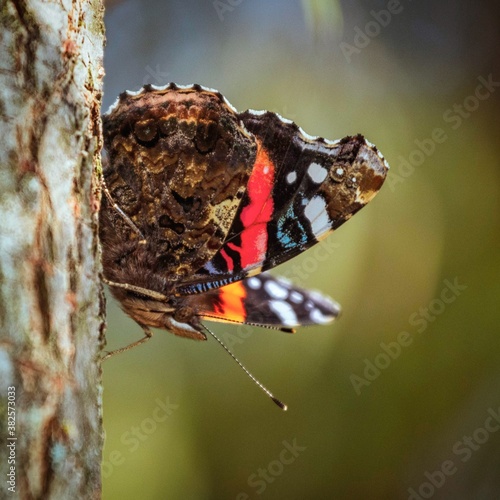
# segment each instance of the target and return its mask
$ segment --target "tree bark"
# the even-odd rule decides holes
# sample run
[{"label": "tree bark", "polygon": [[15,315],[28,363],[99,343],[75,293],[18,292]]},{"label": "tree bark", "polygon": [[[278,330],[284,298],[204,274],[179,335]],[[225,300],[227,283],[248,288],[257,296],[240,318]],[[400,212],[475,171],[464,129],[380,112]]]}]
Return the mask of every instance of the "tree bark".
[{"label": "tree bark", "polygon": [[102,347],[104,326],[104,299],[99,279],[100,265],[97,229],[99,194],[93,166],[100,164],[100,106],[104,33],[102,4],[100,0],[63,0],[59,2],[36,0],[5,0],[0,3],[0,409],[0,498],[65,499],[100,498],[100,468],[103,439],[102,431],[100,351]]}]

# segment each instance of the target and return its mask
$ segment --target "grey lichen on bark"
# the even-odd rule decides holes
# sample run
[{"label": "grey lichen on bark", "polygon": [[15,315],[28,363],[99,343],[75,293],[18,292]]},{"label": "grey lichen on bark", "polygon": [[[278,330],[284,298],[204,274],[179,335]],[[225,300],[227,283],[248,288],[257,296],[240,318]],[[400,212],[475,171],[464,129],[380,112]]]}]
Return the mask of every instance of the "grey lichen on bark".
[{"label": "grey lichen on bark", "polygon": [[103,8],[100,0],[64,0],[57,2],[37,0],[6,0],[0,3],[0,386],[0,498],[100,498],[100,468],[103,439],[102,435],[100,354],[104,324],[104,301],[99,276],[100,271],[96,216],[99,201],[95,169],[99,164],[100,144],[100,103],[103,72],[102,57],[104,39]]}]

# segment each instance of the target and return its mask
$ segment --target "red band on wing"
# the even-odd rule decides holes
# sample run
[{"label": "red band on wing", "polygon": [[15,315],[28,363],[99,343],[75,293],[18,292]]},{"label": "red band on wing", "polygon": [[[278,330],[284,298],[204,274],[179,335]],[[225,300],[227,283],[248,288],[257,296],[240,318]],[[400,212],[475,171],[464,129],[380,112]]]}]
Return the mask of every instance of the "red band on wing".
[{"label": "red band on wing", "polygon": [[240,218],[244,228],[241,234],[241,247],[239,250],[241,258],[241,267],[244,269],[260,262],[264,261],[267,249],[268,236],[267,229],[267,224],[270,220],[272,216],[274,205],[273,200],[271,195],[274,183],[275,175],[275,167],[264,148],[259,147],[258,152],[252,172],[248,182],[247,191],[249,199],[249,203],[242,210]]},{"label": "red band on wing", "polygon": [[223,247],[220,251],[220,255],[223,257],[226,262],[227,267],[228,271],[232,272],[234,268],[234,264],[233,259],[229,256],[227,254]]}]

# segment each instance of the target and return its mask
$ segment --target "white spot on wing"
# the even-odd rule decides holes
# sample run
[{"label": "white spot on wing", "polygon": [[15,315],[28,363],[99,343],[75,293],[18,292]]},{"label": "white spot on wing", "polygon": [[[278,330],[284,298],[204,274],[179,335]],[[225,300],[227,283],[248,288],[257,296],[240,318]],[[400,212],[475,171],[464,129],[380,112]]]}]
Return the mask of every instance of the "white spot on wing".
[{"label": "white spot on wing", "polygon": [[271,298],[282,300],[288,298],[288,290],[284,287],[280,285],[274,281],[270,280],[265,282],[264,288]]},{"label": "white spot on wing", "polygon": [[316,237],[329,229],[331,224],[326,209],[326,203],[324,199],[320,196],[314,196],[308,203],[305,207],[304,212],[307,218],[310,222],[311,226],[313,232]]},{"label": "white spot on wing", "polygon": [[309,165],[307,172],[309,176],[313,181],[314,182],[318,184],[322,183],[325,179],[328,173],[326,169],[321,165],[315,162],[314,162]]},{"label": "white spot on wing", "polygon": [[288,184],[292,184],[297,179],[297,175],[296,172],[292,171],[287,175],[286,179],[288,183]]},{"label": "white spot on wing", "polygon": [[298,320],[296,315],[291,305],[286,302],[282,300],[270,300],[269,305],[270,309],[278,316],[281,322],[285,326],[298,326]]},{"label": "white spot on wing", "polygon": [[300,293],[294,290],[295,291],[290,292],[289,299],[292,302],[298,304],[302,303],[304,299],[304,296]]},{"label": "white spot on wing", "polygon": [[310,313],[309,316],[311,320],[315,323],[320,324],[325,324],[329,323],[335,319],[335,316],[323,314],[318,308],[314,308]]},{"label": "white spot on wing", "polygon": [[261,288],[261,280],[256,277],[250,277],[252,278],[248,278],[246,282],[249,288],[256,290]]}]

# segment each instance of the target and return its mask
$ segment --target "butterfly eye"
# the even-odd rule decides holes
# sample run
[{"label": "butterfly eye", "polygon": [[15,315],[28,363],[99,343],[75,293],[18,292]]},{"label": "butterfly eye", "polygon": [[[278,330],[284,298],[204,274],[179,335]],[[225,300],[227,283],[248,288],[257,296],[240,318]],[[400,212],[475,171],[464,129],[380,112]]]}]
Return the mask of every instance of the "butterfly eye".
[{"label": "butterfly eye", "polygon": [[149,142],[155,139],[157,135],[157,127],[153,119],[148,119],[141,121],[137,122],[134,126],[134,133],[137,139],[144,142]]}]

